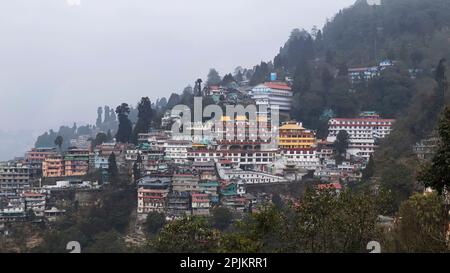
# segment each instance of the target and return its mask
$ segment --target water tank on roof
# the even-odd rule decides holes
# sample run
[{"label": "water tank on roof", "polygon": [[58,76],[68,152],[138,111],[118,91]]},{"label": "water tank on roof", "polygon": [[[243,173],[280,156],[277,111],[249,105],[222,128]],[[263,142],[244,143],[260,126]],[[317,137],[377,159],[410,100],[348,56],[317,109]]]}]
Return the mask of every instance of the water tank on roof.
[{"label": "water tank on roof", "polygon": [[270,79],[272,80],[270,81],[276,81],[277,79],[277,73],[271,73]]}]

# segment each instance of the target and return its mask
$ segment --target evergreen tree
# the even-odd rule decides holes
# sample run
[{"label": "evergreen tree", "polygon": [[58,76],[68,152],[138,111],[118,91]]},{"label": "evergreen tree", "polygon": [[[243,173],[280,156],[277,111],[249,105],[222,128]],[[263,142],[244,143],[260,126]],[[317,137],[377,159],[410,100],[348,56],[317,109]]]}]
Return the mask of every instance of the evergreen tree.
[{"label": "evergreen tree", "polygon": [[136,146],[138,143],[138,135],[142,133],[147,133],[149,132],[153,116],[153,112],[150,99],[147,97],[143,97],[139,103],[138,106],[138,120],[134,128],[133,133],[132,141]]},{"label": "evergreen tree", "polygon": [[108,129],[107,136],[107,142],[111,142],[113,139],[112,134],[110,129]]},{"label": "evergreen tree", "polygon": [[103,111],[102,107],[99,107],[97,111],[97,115],[96,126],[99,127],[102,125],[102,117]]},{"label": "evergreen tree", "polygon": [[104,123],[107,123],[111,121],[111,115],[110,117],[111,111],[111,110],[109,106],[104,106]]},{"label": "evergreen tree", "polygon": [[108,137],[104,132],[103,134],[102,132],[97,134],[95,139],[92,142],[92,146],[95,147],[98,145],[100,145],[106,142],[107,142],[108,138]]},{"label": "evergreen tree", "polygon": [[166,109],[170,110],[174,107],[179,104],[181,99],[179,94],[173,93],[172,92],[171,96],[170,96],[166,106]]},{"label": "evergreen tree", "polygon": [[250,80],[250,85],[254,86],[255,85],[266,82],[269,78],[270,70],[269,65],[265,62],[261,62],[261,64],[256,66],[254,70],[254,72]]},{"label": "evergreen tree", "polygon": [[140,153],[138,153],[137,158],[133,165],[133,173],[134,181],[136,181],[142,178],[142,157]]},{"label": "evergreen tree", "polygon": [[450,156],[450,107],[446,107],[439,123],[438,130],[440,140],[438,148],[431,162],[426,164],[422,168],[418,176],[418,180],[422,182],[426,187],[430,187],[436,190],[441,194],[446,188],[448,191],[450,184],[450,166],[449,162]]},{"label": "evergreen tree", "polygon": [[62,151],[62,147],[64,140],[62,136],[60,134],[59,137],[58,135],[54,141],[54,143],[59,149],[61,153]]},{"label": "evergreen tree", "polygon": [[243,81],[244,80],[243,75],[243,73],[239,70],[237,74],[235,75],[235,79],[238,83]]},{"label": "evergreen tree", "polygon": [[116,157],[114,153],[111,153],[108,159],[108,172],[110,180],[112,183],[116,183],[118,178],[118,168],[116,160]]},{"label": "evergreen tree", "polygon": [[119,125],[118,130],[116,136],[116,140],[121,143],[129,143],[132,136],[132,124],[128,116],[130,113],[130,108],[127,103],[123,103],[115,109],[119,119]]},{"label": "evergreen tree", "polygon": [[236,81],[232,75],[231,73],[227,74],[226,74],[223,79],[221,83],[221,85],[226,86],[229,84],[230,84]]},{"label": "evergreen tree", "polygon": [[367,181],[372,177],[373,177],[375,169],[375,165],[374,161],[373,156],[370,156],[368,163],[362,173],[362,179],[363,181]]},{"label": "evergreen tree", "polygon": [[163,228],[166,223],[166,218],[164,214],[163,213],[155,212],[150,212],[147,216],[145,225],[146,229],[147,232],[152,235],[156,234]]},{"label": "evergreen tree", "polygon": [[117,121],[117,117],[115,112],[114,109],[110,109],[110,122],[114,122]]},{"label": "evergreen tree", "polygon": [[335,145],[336,157],[337,163],[340,164],[343,160],[345,157],[349,144],[349,135],[346,130],[341,130],[338,134],[336,140],[334,144]]},{"label": "evergreen tree", "polygon": [[221,78],[218,72],[213,68],[211,68],[207,77],[207,84],[208,86],[215,85],[219,85],[222,79]]},{"label": "evergreen tree", "polygon": [[224,207],[217,207],[212,210],[211,223],[212,227],[216,228],[222,231],[227,229],[231,224],[233,220],[233,215],[231,211]]},{"label": "evergreen tree", "polygon": [[445,102],[445,94],[448,88],[448,84],[446,72],[446,66],[447,60],[444,58],[442,58],[439,63],[436,69],[436,72],[435,79],[438,83],[441,99],[442,104],[446,103]]},{"label": "evergreen tree", "polygon": [[293,87],[294,93],[305,92],[309,91],[311,89],[312,79],[312,72],[310,68],[309,62],[304,58],[302,58],[299,62],[295,70]]}]

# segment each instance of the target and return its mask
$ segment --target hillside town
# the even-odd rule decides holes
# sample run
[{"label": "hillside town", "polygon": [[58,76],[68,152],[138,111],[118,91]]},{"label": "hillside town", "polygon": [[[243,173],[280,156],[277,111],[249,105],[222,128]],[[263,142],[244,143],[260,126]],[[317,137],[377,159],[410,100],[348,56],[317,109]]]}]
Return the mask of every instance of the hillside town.
[{"label": "hillside town", "polygon": [[[224,207],[238,214],[255,211],[260,205],[271,201],[271,192],[251,191],[247,189],[262,186],[266,189],[276,185],[299,184],[311,181],[319,188],[328,188],[339,191],[361,180],[363,171],[380,142],[390,134],[396,120],[382,117],[375,112],[362,112],[358,118],[329,117],[328,126],[329,137],[320,140],[314,131],[304,127],[301,121],[289,119],[293,96],[290,78],[280,81],[274,72],[269,81],[250,88],[245,80],[236,85],[198,87],[198,97],[208,97],[217,102],[263,105],[268,110],[279,109],[281,120],[273,125],[270,114],[259,112],[253,121],[249,115],[222,116],[214,122],[190,123],[188,130],[192,133],[179,135],[169,128],[181,120],[180,116],[169,110],[163,116],[160,129],[152,128],[146,133],[139,133],[137,144],[123,143],[113,140],[93,145],[93,135],[84,135],[70,141],[70,146],[66,151],[56,147],[36,147],[27,152],[23,158],[0,163],[0,222],[53,221],[64,214],[74,203],[67,202],[67,192],[75,192],[76,205],[87,206],[95,203],[96,194],[111,183],[111,164],[116,165],[117,171],[129,177],[129,183],[135,186],[137,194],[136,211],[140,220],[144,221],[150,212],[163,212],[169,220],[189,215],[209,216],[212,208]],[[354,80],[354,70],[349,69],[349,79]]]},{"label": "hillside town", "polygon": [[[281,1],[275,5],[256,5],[250,1],[192,1],[188,2],[114,1],[46,1],[5,1],[0,10],[2,42],[0,46],[0,92],[3,103],[0,112],[0,253],[134,253],[157,254],[156,263],[171,271],[229,271],[224,269],[275,269],[266,271],[281,271],[276,255],[286,253],[449,253],[450,246],[450,102],[448,61],[450,57],[450,0],[371,0],[317,1]],[[300,259],[288,255],[297,269]],[[143,264],[140,257],[129,265]]]}]

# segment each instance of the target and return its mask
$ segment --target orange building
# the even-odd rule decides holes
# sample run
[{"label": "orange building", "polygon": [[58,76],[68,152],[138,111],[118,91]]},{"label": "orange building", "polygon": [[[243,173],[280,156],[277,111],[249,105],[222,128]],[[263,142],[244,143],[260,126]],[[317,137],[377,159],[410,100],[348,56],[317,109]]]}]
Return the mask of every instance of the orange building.
[{"label": "orange building", "polygon": [[62,156],[60,155],[54,155],[46,157],[42,164],[42,167],[43,177],[60,177],[64,176],[64,161]]}]

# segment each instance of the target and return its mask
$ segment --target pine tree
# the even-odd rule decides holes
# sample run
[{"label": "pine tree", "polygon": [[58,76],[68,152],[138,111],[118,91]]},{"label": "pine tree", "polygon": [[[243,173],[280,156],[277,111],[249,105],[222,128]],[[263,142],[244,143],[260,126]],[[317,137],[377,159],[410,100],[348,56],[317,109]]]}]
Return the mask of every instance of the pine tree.
[{"label": "pine tree", "polygon": [[374,175],[375,167],[373,156],[370,156],[368,163],[362,173],[362,179],[363,181],[367,181]]},{"label": "pine tree", "polygon": [[133,173],[134,181],[136,181],[142,178],[142,170],[141,172],[142,166],[142,158],[140,154],[138,154],[136,162],[133,165]]},{"label": "pine tree", "polygon": [[58,135],[54,141],[54,143],[59,149],[61,153],[62,151],[62,147],[64,140],[62,136],[60,134],[59,137]]},{"label": "pine tree", "polygon": [[123,103],[115,109],[119,119],[119,125],[118,130],[116,136],[116,140],[121,143],[129,143],[131,139],[132,135],[132,124],[128,116],[130,113],[130,108],[127,103]]},{"label": "pine tree", "polygon": [[213,68],[211,68],[207,77],[207,86],[216,85],[220,84],[221,80],[222,80],[218,72]]},{"label": "pine tree", "polygon": [[98,117],[97,115],[96,126],[99,127],[102,125],[102,120],[103,108],[101,107],[99,107],[97,111]]},{"label": "pine tree", "polygon": [[108,123],[110,120],[110,116],[111,110],[109,106],[104,106],[104,123]]},{"label": "pine tree", "polygon": [[338,133],[334,146],[335,144],[336,157],[337,163],[340,164],[343,160],[347,151],[349,144],[349,136],[347,132],[348,131],[343,130]]},{"label": "pine tree", "polygon": [[138,116],[138,120],[133,131],[132,143],[133,142],[136,146],[138,143],[138,135],[142,133],[147,133],[149,132],[152,120],[153,112],[150,99],[147,97],[143,97],[139,103],[138,105],[138,109],[139,113]]},{"label": "pine tree", "polygon": [[433,188],[441,194],[446,188],[448,191],[450,184],[450,116],[450,107],[446,107],[443,113],[439,123],[438,129],[438,133],[440,138],[440,142],[437,150],[431,162],[424,165],[420,171],[418,176],[418,180],[424,184],[424,186]]},{"label": "pine tree", "polygon": [[113,140],[112,134],[110,128],[107,133],[107,141],[109,142]]},{"label": "pine tree", "polygon": [[115,183],[117,181],[118,177],[118,169],[116,159],[116,157],[114,153],[111,153],[111,154],[108,159],[108,171],[109,177],[111,182]]}]

